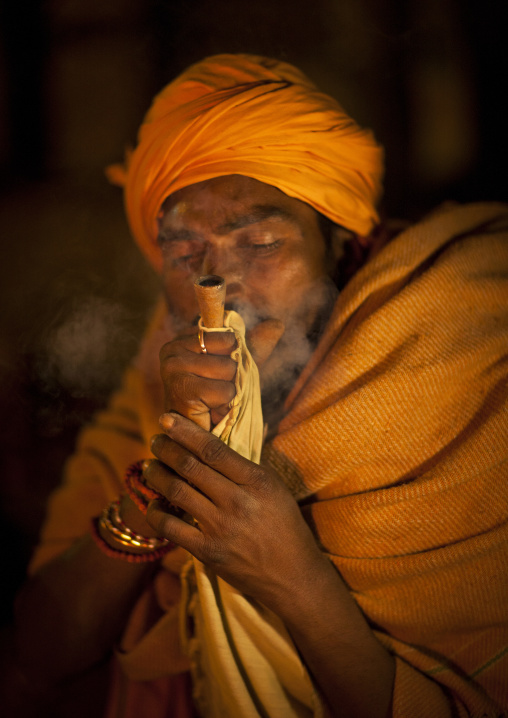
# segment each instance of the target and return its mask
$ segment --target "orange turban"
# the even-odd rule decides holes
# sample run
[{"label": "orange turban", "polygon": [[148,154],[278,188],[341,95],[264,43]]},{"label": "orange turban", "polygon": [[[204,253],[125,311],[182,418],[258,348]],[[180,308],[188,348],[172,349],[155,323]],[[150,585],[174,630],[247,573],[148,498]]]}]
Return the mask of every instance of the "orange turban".
[{"label": "orange turban", "polygon": [[363,235],[367,234],[378,220],[375,204],[381,192],[382,150],[369,130],[361,129],[330,96],[321,93],[305,75],[288,63],[250,55],[216,55],[192,66],[157,95],[139,131],[138,145],[128,159],[127,167],[114,166],[108,169],[109,180],[124,186],[127,216],[135,239],[157,270],[161,268],[161,255],[157,243],[157,216],[166,197],[182,188],[207,179],[232,174],[244,175],[276,187],[289,196],[302,200],[335,222]]}]

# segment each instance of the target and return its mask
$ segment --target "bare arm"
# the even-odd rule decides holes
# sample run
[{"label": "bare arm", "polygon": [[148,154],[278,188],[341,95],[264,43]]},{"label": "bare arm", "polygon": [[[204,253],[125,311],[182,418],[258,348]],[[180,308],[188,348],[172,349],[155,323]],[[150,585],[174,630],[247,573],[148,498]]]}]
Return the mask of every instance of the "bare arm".
[{"label": "bare arm", "polygon": [[274,606],[273,610],[280,615],[299,649],[316,683],[321,689],[332,711],[332,716],[368,716],[386,718],[391,715],[391,707],[395,668],[394,659],[379,643],[334,567],[328,562],[321,575],[308,576],[307,586],[293,595],[293,602]]}]

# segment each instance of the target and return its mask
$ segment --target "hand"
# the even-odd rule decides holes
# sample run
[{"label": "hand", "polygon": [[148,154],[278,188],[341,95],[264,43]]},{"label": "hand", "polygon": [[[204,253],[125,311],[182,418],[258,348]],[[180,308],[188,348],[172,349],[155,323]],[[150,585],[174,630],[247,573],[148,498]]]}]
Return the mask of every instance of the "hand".
[{"label": "hand", "polygon": [[[165,395],[165,411],[174,411],[192,420],[207,431],[222,419],[230,409],[229,405],[235,394],[235,379],[237,364],[230,356],[236,345],[236,340],[233,332],[205,332],[206,354],[202,354],[196,328],[189,334],[179,337],[163,346],[160,353],[161,373]],[[283,324],[276,320],[267,320],[254,327],[247,335],[247,343],[255,361],[260,367],[273,350],[284,330]]]},{"label": "hand", "polygon": [[170,514],[165,500],[152,501],[148,508],[147,519],[158,535],[163,536],[183,547],[237,589],[261,601],[280,614],[288,597],[316,578],[320,571],[329,569],[329,562],[322,554],[292,495],[275,473],[243,458],[217,438],[181,416],[165,414],[160,421],[166,433],[153,437],[152,450],[159,460],[151,462],[144,474],[147,483],[173,504],[188,512],[198,523],[193,526]]},{"label": "hand", "polygon": [[164,536],[186,549],[227,582],[246,595],[261,602],[281,618],[329,705],[331,715],[351,715],[368,718],[391,716],[391,699],[395,668],[394,660],[378,641],[339,574],[319,548],[293,497],[276,474],[245,459],[224,444],[217,438],[181,416],[165,414],[160,418],[165,434],[154,436],[152,450],[158,459],[150,463],[145,473],[146,481],[170,502],[183,509],[196,519],[198,525],[190,525],[169,513],[166,500],[151,501],[146,518],[159,536]]},{"label": "hand", "polygon": [[202,355],[196,329],[192,335],[180,337],[164,345],[160,351],[161,373],[164,390],[166,411],[174,411],[191,419],[200,426],[207,430],[220,421],[229,410],[229,402],[235,397],[235,386],[234,382],[237,364],[230,356],[237,343],[233,332],[205,333],[207,353]]}]

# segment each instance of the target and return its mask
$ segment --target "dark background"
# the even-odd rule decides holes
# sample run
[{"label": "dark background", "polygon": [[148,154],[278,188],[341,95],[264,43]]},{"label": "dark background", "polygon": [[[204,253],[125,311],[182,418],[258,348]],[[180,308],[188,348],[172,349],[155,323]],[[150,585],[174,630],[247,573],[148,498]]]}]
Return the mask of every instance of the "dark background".
[{"label": "dark background", "polygon": [[[360,124],[372,127],[387,153],[384,210],[391,216],[415,219],[443,200],[508,200],[506,114],[502,109],[508,83],[506,2],[471,3],[454,0],[238,0],[5,0],[0,6],[0,507],[0,547],[2,558],[0,624],[3,628],[3,662],[8,666],[12,601],[38,533],[48,493],[59,480],[62,463],[72,449],[78,427],[105,401],[134,350],[157,291],[156,280],[128,237],[120,191],[106,184],[104,166],[122,159],[126,146],[135,141],[136,130],[154,94],[190,63],[217,52],[250,52],[283,58],[300,66],[324,90],[334,95]],[[63,707],[51,715],[68,715]]]}]

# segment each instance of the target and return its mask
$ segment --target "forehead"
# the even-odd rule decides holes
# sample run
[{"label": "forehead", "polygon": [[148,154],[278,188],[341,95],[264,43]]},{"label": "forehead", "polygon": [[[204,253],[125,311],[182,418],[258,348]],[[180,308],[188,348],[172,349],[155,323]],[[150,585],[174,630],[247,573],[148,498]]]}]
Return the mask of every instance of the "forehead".
[{"label": "forehead", "polygon": [[196,221],[205,222],[210,226],[234,229],[234,220],[240,216],[250,213],[252,221],[261,221],[265,219],[287,220],[298,223],[311,221],[317,218],[317,212],[303,202],[287,196],[279,189],[251,178],[238,175],[229,175],[215,178],[191,185],[176,192],[168,197],[163,204],[161,210],[162,221],[164,225],[186,223]]}]

